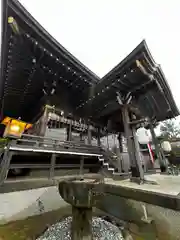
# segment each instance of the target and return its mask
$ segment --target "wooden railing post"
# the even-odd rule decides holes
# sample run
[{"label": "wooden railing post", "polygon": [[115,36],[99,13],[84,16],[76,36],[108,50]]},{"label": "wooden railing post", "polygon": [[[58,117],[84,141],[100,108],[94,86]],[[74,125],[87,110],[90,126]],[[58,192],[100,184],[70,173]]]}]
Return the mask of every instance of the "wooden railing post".
[{"label": "wooden railing post", "polygon": [[88,144],[91,145],[92,143],[92,129],[91,125],[88,125]]},{"label": "wooden railing post", "polygon": [[48,106],[45,106],[45,108],[43,116],[41,117],[39,125],[40,125],[39,128],[39,135],[43,137],[45,136],[46,131],[48,122],[48,118],[49,112]]}]

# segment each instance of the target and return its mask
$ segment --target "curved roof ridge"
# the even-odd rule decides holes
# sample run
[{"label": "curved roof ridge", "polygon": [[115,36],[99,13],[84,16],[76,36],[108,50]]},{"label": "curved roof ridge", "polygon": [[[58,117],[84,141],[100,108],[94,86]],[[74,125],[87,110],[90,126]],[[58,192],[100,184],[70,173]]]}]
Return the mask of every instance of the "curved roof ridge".
[{"label": "curved roof ridge", "polygon": [[[64,57],[68,57],[68,60],[72,62],[72,64],[77,64],[81,71],[86,71],[86,74],[88,74],[92,77],[97,81],[100,79],[99,76],[98,76],[86,66],[73,55],[64,47],[49,33],[46,30],[27,10],[26,9],[18,0],[8,0],[8,5],[9,6],[11,7],[22,20],[25,20],[26,24],[30,27],[39,35],[50,45],[52,46],[53,44],[53,48],[57,47],[56,48],[61,51],[64,56]],[[5,0],[3,1],[7,1],[7,0]],[[27,20],[28,18],[28,22]]]},{"label": "curved roof ridge", "polygon": [[111,74],[115,72],[117,70],[119,70],[119,68],[123,68],[129,61],[133,56],[137,55],[137,53],[141,51],[141,50],[144,45],[145,40],[144,40],[140,42],[141,43],[137,45],[135,49],[133,49],[121,62],[120,60],[120,64],[119,62],[115,67],[102,77],[100,81],[102,81],[110,76],[111,76]]}]

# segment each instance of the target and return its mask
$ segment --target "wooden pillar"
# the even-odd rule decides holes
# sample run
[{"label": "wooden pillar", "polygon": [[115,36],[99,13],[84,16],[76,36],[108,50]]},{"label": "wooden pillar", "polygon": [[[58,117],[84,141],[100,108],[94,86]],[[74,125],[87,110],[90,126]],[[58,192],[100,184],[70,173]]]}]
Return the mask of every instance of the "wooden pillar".
[{"label": "wooden pillar", "polygon": [[100,128],[98,126],[97,135],[97,145],[100,146],[101,145],[100,136],[101,132],[100,134]]},{"label": "wooden pillar", "polygon": [[70,138],[67,140],[71,141],[72,139],[72,121],[71,119],[69,126],[69,134],[68,138]]},{"label": "wooden pillar", "polygon": [[[144,180],[144,171],[142,165],[141,157],[140,148],[136,133],[136,129],[135,126],[132,126],[132,131],[134,144],[134,148],[136,161],[136,171],[138,174],[138,178],[139,176],[141,180]],[[132,176],[133,178],[133,173]]]},{"label": "wooden pillar", "polygon": [[81,179],[83,179],[83,175],[84,165],[84,156],[82,156],[80,160],[80,171],[79,176],[80,174]]},{"label": "wooden pillar", "polygon": [[127,140],[127,146],[130,162],[131,167],[132,179],[138,178],[140,181],[144,179],[144,173],[142,167],[142,166],[140,163],[140,154],[138,145],[139,145],[138,141],[137,140],[135,127],[131,125],[130,124],[130,119],[128,107],[129,106],[125,105],[122,108],[122,113],[124,128],[125,136]]},{"label": "wooden pillar", "polygon": [[70,115],[69,119],[70,117],[70,122],[67,128],[67,141],[71,141],[72,139],[72,118]]},{"label": "wooden pillar", "polygon": [[122,140],[122,133],[119,133],[118,136],[119,150],[118,164],[118,168],[119,172],[122,172],[124,169],[123,170],[124,166],[122,155],[123,151]]},{"label": "wooden pillar", "polygon": [[54,178],[55,172],[56,157],[56,156],[57,155],[53,153],[51,157],[51,164],[49,176],[50,179]]},{"label": "wooden pillar", "polygon": [[72,206],[72,228],[71,230],[72,240],[92,240],[92,208],[80,208]]},{"label": "wooden pillar", "polygon": [[122,133],[119,133],[118,136],[119,150],[121,154],[123,152],[122,139]]},{"label": "wooden pillar", "polygon": [[88,125],[88,144],[90,144],[91,146],[92,142],[92,130],[91,125]]},{"label": "wooden pillar", "polygon": [[107,134],[107,138],[106,136],[107,142],[107,147],[109,150],[109,144],[108,133]]},{"label": "wooden pillar", "polygon": [[46,132],[48,121],[49,110],[47,106],[45,106],[45,109],[43,115],[40,120],[39,133],[40,136],[44,137]]},{"label": "wooden pillar", "polygon": [[81,132],[79,136],[80,136],[80,141],[83,141],[83,136]]},{"label": "wooden pillar", "polygon": [[157,138],[155,133],[154,128],[151,122],[150,123],[150,130],[152,138],[152,141],[155,147],[155,152],[157,156],[160,166],[162,172],[165,172],[167,169],[167,165],[165,159],[165,157],[163,151],[161,151]]}]

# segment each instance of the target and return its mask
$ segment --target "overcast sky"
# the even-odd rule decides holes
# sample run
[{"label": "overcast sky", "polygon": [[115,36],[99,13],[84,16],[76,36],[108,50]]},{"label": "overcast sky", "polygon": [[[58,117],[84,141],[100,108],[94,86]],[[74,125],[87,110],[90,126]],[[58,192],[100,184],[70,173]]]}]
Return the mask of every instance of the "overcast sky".
[{"label": "overcast sky", "polygon": [[146,39],[148,45],[157,63],[160,63],[169,83],[178,106],[180,108],[179,74],[180,64],[180,30],[179,26],[180,20],[180,0],[174,0],[169,1],[159,0],[94,0],[33,0],[19,0],[27,9],[41,24],[47,30],[67,49],[89,68],[101,77],[104,75],[118,63],[139,44],[141,40]]}]

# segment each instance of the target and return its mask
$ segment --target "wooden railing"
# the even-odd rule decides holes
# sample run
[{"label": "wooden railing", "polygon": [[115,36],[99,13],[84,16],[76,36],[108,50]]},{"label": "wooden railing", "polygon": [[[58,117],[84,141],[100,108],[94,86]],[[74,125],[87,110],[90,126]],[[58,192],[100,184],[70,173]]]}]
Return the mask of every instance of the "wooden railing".
[{"label": "wooden railing", "polygon": [[[45,169],[49,169],[51,177],[55,168],[62,168],[63,166],[61,162],[56,162],[56,158],[62,154],[68,155],[75,156],[75,155],[83,158],[88,156],[88,159],[92,157],[97,157],[101,156],[101,152],[99,147],[86,144],[82,142],[66,141],[61,141],[57,139],[47,138],[38,136],[28,135],[24,135],[19,139],[11,140],[3,149],[0,165],[0,186],[7,177],[8,171],[9,169],[13,169],[34,168]],[[38,156],[41,156],[41,154],[46,153],[50,155],[51,157],[50,161],[47,162],[47,164],[43,162],[41,163],[32,162],[32,164],[25,161],[21,162],[17,164],[11,161],[14,155],[22,154],[22,153],[26,155],[30,154],[29,157],[33,153],[38,153]],[[81,163],[77,164],[71,162],[68,167],[71,168],[79,168]],[[90,161],[86,163],[86,168],[90,168],[94,167],[94,161]],[[33,159],[33,154],[32,157]],[[97,161],[98,163],[98,158]],[[67,164],[68,166],[68,161]]]},{"label": "wooden railing", "polygon": [[23,134],[21,139],[13,140],[11,141],[10,145],[10,149],[17,149],[17,150],[21,148],[21,149],[23,152],[23,148],[29,150],[27,149],[31,149],[34,151],[39,151],[39,152],[44,150],[46,153],[49,149],[49,152],[54,151],[59,151],[66,150],[67,152],[69,151],[90,153],[92,154],[96,154],[100,153],[100,149],[98,146],[94,146],[87,144],[83,143],[85,142],[69,141],[62,141],[58,139],[54,139],[50,138],[37,136],[31,135],[27,135]]}]

